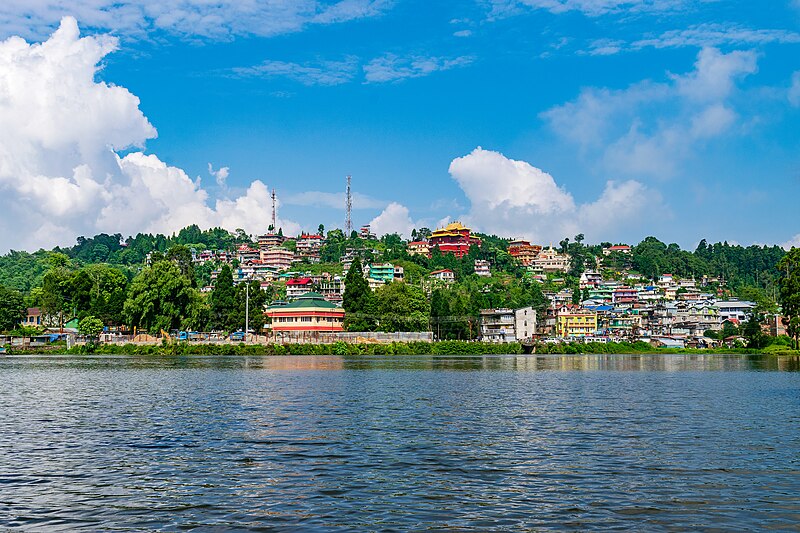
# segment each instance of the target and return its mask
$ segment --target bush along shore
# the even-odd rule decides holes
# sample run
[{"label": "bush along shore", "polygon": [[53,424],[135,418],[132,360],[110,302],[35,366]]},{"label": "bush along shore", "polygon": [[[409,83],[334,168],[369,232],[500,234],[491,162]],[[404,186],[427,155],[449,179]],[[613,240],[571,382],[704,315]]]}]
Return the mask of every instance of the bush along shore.
[{"label": "bush along shore", "polygon": [[[359,343],[338,342],[329,344],[198,344],[178,342],[148,345],[127,344],[123,345],[109,344],[79,345],[66,350],[64,346],[54,346],[47,349],[27,350],[8,349],[8,355],[39,353],[73,355],[182,356],[186,355],[213,356],[239,355],[260,356],[283,355],[488,355],[518,355],[528,352],[521,343],[509,343],[505,344],[459,341],[427,342]],[[616,343],[576,343],[538,344],[533,347],[534,355],[589,354],[754,354],[789,356],[800,356],[800,351],[791,350],[787,347],[769,347],[765,349],[731,348],[699,349],[673,349],[655,348],[644,342],[620,342]]]}]

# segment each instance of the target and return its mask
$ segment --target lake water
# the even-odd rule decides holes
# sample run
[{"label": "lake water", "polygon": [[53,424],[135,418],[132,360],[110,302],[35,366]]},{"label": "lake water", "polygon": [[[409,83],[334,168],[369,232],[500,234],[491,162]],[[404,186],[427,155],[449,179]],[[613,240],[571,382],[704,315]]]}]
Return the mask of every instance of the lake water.
[{"label": "lake water", "polygon": [[613,356],[374,357],[86,358],[33,357],[0,359],[0,530],[205,530],[353,531],[570,529],[695,530],[800,530],[800,363],[790,359],[763,359],[740,356]]}]

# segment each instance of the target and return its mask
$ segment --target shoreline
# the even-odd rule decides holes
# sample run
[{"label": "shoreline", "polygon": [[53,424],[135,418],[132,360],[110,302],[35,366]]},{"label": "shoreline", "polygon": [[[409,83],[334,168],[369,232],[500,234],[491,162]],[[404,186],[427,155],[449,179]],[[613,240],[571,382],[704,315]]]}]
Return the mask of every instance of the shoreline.
[{"label": "shoreline", "polygon": [[272,356],[291,355],[388,356],[401,355],[635,355],[656,355],[677,354],[711,355],[715,354],[796,357],[800,357],[800,351],[781,347],[777,349],[719,348],[707,349],[679,348],[653,348],[644,343],[570,344],[552,345],[544,344],[534,346],[531,351],[519,343],[490,343],[459,341],[443,341],[421,342],[368,343],[292,344],[194,344],[183,342],[175,342],[167,344],[101,344],[92,346],[82,345],[67,349],[63,346],[39,347],[26,349],[8,348],[4,355],[62,355],[66,356],[95,355],[170,356]]}]

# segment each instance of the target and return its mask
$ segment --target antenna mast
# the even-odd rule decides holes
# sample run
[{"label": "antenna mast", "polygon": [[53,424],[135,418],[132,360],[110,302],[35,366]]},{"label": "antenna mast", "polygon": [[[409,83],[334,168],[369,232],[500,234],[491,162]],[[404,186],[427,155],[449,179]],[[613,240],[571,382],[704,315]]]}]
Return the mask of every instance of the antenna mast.
[{"label": "antenna mast", "polygon": [[272,200],[272,222],[273,232],[277,232],[277,217],[276,196],[276,192],[274,188],[273,188],[271,196]]},{"label": "antenna mast", "polygon": [[346,209],[345,232],[345,238],[349,238],[352,231],[352,225],[351,216],[352,206],[351,183],[351,177],[349,174],[346,178]]}]

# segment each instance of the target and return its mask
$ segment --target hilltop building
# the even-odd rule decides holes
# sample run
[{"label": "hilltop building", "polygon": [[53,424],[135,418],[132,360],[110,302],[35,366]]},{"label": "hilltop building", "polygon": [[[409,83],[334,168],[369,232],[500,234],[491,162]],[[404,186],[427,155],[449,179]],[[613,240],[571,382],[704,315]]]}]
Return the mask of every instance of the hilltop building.
[{"label": "hilltop building", "polygon": [[438,229],[432,233],[428,241],[430,251],[437,246],[442,254],[452,253],[455,257],[460,258],[468,253],[470,246],[475,245],[479,246],[481,243],[480,239],[471,236],[471,230],[463,225],[459,222],[454,222],[441,229]]}]

